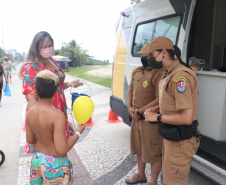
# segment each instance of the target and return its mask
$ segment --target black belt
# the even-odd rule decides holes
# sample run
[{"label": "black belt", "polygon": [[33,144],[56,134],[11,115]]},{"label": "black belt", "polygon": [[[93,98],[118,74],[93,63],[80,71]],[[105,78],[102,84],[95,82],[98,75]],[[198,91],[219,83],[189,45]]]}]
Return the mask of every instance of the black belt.
[{"label": "black belt", "polygon": [[194,120],[191,125],[174,125],[163,123],[162,122],[162,126],[159,131],[162,137],[168,140],[177,141],[188,139],[192,138],[193,136],[196,137],[197,137],[197,141],[199,141],[200,135],[199,131],[197,129],[198,125],[198,121],[196,120]]}]

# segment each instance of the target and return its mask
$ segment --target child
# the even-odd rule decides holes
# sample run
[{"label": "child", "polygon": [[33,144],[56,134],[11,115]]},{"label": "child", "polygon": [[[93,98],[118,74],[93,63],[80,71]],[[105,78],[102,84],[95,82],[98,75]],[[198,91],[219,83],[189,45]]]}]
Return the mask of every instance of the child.
[{"label": "child", "polygon": [[26,121],[26,139],[29,144],[36,144],[36,152],[33,157],[31,161],[30,176],[30,184],[51,184],[72,184],[73,180],[72,175],[72,165],[67,156],[67,152],[71,149],[79,138],[80,134],[84,131],[86,125],[78,125],[77,130],[71,138],[67,140],[66,138],[65,117],[63,113],[52,105],[53,96],[56,91],[58,87],[59,83],[58,77],[53,73],[48,70],[43,70],[38,73],[36,77],[35,86],[39,98],[37,103],[30,108],[27,114]]}]

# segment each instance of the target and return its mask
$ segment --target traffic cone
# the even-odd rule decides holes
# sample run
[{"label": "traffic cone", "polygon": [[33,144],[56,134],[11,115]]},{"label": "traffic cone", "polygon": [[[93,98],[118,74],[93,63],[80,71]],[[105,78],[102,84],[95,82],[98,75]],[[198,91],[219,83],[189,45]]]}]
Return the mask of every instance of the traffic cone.
[{"label": "traffic cone", "polygon": [[110,123],[122,122],[122,120],[119,120],[118,116],[111,110],[109,112],[108,120],[105,120]]},{"label": "traffic cone", "polygon": [[95,125],[92,121],[92,117],[84,124],[87,126],[91,126]]}]

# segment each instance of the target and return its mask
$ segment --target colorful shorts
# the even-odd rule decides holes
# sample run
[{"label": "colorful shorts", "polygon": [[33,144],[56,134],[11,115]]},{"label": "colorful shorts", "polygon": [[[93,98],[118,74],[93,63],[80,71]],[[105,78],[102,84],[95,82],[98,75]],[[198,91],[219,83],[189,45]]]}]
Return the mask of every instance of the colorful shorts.
[{"label": "colorful shorts", "polygon": [[55,157],[51,156],[38,152],[36,152],[33,156],[31,161],[30,174],[30,185],[36,185],[49,184],[58,185],[63,184],[72,185],[73,179],[72,164],[68,158],[66,157]]}]

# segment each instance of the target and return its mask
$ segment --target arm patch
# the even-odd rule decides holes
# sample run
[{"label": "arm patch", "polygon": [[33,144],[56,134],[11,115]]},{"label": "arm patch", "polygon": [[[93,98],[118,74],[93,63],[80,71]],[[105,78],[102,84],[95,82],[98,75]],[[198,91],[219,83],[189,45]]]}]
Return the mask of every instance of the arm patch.
[{"label": "arm patch", "polygon": [[177,91],[181,93],[185,92],[186,88],[186,84],[187,78],[183,77],[179,77],[174,80],[174,81],[176,84]]},{"label": "arm patch", "polygon": [[179,77],[175,79],[174,78],[174,82],[185,81],[183,82],[187,81],[187,78],[183,77]]}]

